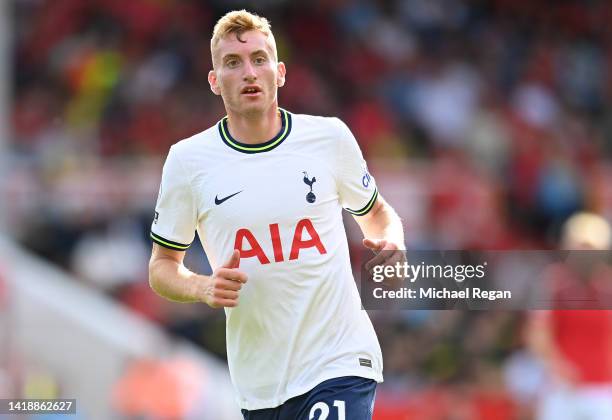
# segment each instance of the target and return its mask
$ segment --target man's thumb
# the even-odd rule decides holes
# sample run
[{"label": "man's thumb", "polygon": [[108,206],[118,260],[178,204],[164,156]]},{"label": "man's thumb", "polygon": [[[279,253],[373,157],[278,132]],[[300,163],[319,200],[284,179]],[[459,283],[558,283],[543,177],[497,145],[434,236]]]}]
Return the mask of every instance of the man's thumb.
[{"label": "man's thumb", "polygon": [[232,254],[228,260],[222,267],[231,269],[240,267],[239,266],[240,260],[240,251],[235,249]]},{"label": "man's thumb", "polygon": [[374,251],[379,251],[383,249],[386,244],[386,240],[382,239],[378,240],[374,240],[366,238],[364,238],[363,241],[363,245],[368,248]]}]

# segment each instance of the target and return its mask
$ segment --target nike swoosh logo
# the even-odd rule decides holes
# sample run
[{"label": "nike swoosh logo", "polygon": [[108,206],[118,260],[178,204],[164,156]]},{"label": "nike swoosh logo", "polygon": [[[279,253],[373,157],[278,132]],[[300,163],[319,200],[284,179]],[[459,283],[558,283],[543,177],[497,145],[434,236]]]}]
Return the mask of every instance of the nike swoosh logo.
[{"label": "nike swoosh logo", "polygon": [[216,196],[215,197],[215,204],[218,205],[222,204],[222,203],[238,194],[242,192],[243,191],[239,191],[235,193],[220,199]]}]

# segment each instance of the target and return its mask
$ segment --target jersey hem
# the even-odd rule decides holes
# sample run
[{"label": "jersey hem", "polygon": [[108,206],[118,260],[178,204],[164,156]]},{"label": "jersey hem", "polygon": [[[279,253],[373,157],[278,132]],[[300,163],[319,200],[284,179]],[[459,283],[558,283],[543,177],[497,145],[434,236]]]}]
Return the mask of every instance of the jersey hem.
[{"label": "jersey hem", "polygon": [[378,196],[378,191],[376,187],[372,196],[366,205],[362,208],[358,210],[354,210],[347,208],[344,209],[348,211],[348,212],[354,215],[358,216],[362,216],[366,214],[371,210],[374,205],[376,201]]},{"label": "jersey hem", "polygon": [[192,244],[183,244],[166,239],[159,235],[158,235],[151,231],[150,236],[153,242],[157,243],[159,245],[169,249],[183,251],[188,249]]},{"label": "jersey hem", "polygon": [[345,372],[338,372],[320,376],[320,377],[304,386],[297,388],[283,397],[279,400],[270,400],[249,404],[243,404],[237,399],[237,403],[240,409],[250,411],[264,409],[277,408],[286,402],[290,399],[307,393],[323,382],[332,379],[349,376],[354,376],[373,380],[379,383],[383,383],[383,377],[381,373],[376,373],[374,372],[368,375],[361,372],[347,371]]}]

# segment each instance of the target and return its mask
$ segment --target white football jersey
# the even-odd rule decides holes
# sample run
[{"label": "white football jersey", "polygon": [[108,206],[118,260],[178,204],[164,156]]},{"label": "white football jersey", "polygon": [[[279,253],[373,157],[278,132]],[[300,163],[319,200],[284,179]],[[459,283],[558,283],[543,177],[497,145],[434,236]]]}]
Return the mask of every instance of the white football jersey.
[{"label": "white football jersey", "polygon": [[382,382],[382,356],[376,335],[367,313],[363,311],[351,268],[346,235],[342,219],[342,207],[357,215],[366,214],[373,206],[378,194],[374,179],[369,174],[357,142],[346,125],[338,119],[293,114],[281,109],[282,128],[276,137],[267,142],[253,145],[242,143],[230,136],[226,118],[207,130],[172,146],[165,163],[151,234],[153,241],[170,249],[185,250],[191,244],[197,231],[213,270],[223,264],[235,249],[241,250],[240,269],[248,275],[248,282],[242,287],[237,308],[226,308],[227,352],[231,377],[238,394],[239,407],[249,410],[276,407],[293,397],[305,393],[323,381],[340,376],[358,376]]}]

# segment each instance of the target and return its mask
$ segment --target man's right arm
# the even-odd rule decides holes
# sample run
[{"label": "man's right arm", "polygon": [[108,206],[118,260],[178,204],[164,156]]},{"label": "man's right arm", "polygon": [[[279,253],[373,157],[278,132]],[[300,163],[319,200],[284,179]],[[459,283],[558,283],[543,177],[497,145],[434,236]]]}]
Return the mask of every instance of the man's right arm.
[{"label": "man's right arm", "polygon": [[223,266],[219,268],[210,276],[196,274],[185,267],[183,263],[185,251],[170,250],[154,243],[151,258],[149,264],[149,281],[152,288],[159,295],[170,300],[180,302],[203,302],[214,308],[225,307],[234,307],[238,305],[239,292],[242,286],[247,280],[246,274],[238,269],[240,254],[236,249],[230,258]]}]

